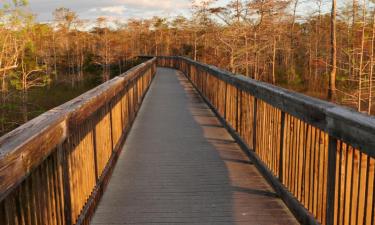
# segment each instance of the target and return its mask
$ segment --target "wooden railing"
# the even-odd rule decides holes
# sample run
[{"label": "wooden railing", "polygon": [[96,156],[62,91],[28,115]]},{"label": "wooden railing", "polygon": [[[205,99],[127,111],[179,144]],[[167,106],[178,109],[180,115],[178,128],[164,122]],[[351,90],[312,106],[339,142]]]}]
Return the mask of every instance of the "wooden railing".
[{"label": "wooden railing", "polygon": [[303,224],[353,224],[361,225],[374,224],[375,214],[374,200],[375,164],[375,119],[334,104],[312,98],[261,82],[250,79],[240,75],[235,75],[212,66],[199,63],[183,57],[158,57],[158,65],[179,69],[189,78],[196,88],[252,159],[297,217]]},{"label": "wooden railing", "polygon": [[151,59],[146,62],[86,93],[79,97],[40,116],[1,138],[0,139],[0,225],[7,225],[19,224],[50,225],[88,224],[96,205],[104,190],[125,138],[129,130],[146,92],[156,72],[156,59]]}]

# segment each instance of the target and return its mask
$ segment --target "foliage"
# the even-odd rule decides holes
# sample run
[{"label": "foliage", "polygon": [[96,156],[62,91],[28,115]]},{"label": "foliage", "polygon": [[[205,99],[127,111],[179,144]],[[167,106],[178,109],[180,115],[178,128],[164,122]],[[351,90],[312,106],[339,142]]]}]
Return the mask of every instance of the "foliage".
[{"label": "foliage", "polygon": [[[54,22],[47,24],[35,23],[34,16],[27,8],[27,1],[8,1],[0,11],[0,46],[2,50],[0,56],[0,72],[1,90],[6,92],[8,86],[26,91],[33,86],[46,85],[52,79],[57,79],[58,75],[66,73],[78,80],[83,79],[83,71],[88,70],[103,73],[103,80],[109,79],[108,75],[111,71],[121,72],[127,61],[139,55],[182,55],[263,81],[284,85],[297,90],[303,90],[312,95],[325,98],[328,87],[328,79],[331,69],[331,15],[323,10],[331,7],[332,1],[324,0],[303,1],[295,0],[232,0],[226,5],[220,5],[216,0],[194,1],[191,19],[180,15],[174,18],[156,17],[149,19],[131,19],[127,21],[112,21],[107,18],[101,17],[94,21],[81,20],[73,10],[64,7],[56,9],[53,13]],[[343,97],[342,103],[364,110],[372,108],[372,79],[374,31],[374,6],[373,1],[366,0],[359,3],[354,0],[355,5],[347,3],[337,10],[337,74],[338,88]],[[308,15],[300,6],[305,3],[311,10]]]}]

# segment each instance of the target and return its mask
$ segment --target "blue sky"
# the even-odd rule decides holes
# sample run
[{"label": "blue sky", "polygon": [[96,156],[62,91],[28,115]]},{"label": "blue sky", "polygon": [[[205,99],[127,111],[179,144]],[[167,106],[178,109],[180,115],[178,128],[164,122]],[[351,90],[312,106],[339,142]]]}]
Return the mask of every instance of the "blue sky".
[{"label": "blue sky", "polygon": [[[66,7],[78,13],[81,18],[91,20],[100,16],[104,16],[115,19],[144,18],[149,18],[153,16],[171,16],[182,15],[189,16],[191,10],[192,0],[29,0],[29,6],[33,12],[38,15],[37,20],[45,22],[52,20],[52,12],[59,7]],[[301,5],[298,11],[306,15],[307,15],[309,10],[314,6],[311,0],[303,0],[305,3]],[[231,0],[218,0],[218,5],[224,5]]]},{"label": "blue sky", "polygon": [[[93,19],[99,16],[104,16],[121,19],[136,18],[148,18],[154,16],[163,16],[188,15],[190,14],[191,4],[191,0],[29,0],[29,6],[33,12],[37,14],[38,21],[50,21],[52,18],[52,12],[59,7],[66,7],[78,13],[81,19]],[[219,4],[225,4],[230,0],[219,0]]]}]

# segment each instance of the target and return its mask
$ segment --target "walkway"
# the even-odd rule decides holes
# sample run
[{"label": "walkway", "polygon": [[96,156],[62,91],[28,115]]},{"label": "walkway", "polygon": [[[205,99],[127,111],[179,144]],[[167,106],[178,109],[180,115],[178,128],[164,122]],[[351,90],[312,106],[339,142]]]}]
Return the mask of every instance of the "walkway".
[{"label": "walkway", "polygon": [[159,68],[154,81],[147,95],[122,152],[107,189],[92,221],[92,225],[149,224],[247,224],[263,225],[268,224],[298,224],[293,216],[236,143],[192,87],[186,78],[175,70]]}]

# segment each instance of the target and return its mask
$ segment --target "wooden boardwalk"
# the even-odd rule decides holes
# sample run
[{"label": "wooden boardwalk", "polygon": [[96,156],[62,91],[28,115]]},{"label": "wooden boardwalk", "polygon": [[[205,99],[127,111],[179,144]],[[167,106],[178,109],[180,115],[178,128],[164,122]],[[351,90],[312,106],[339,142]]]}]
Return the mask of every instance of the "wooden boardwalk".
[{"label": "wooden boardwalk", "polygon": [[258,225],[269,224],[299,224],[284,204],[253,165],[193,88],[186,78],[175,70],[159,68],[154,81],[147,95],[127,140],[107,189],[100,203],[92,221],[92,225],[151,224],[252,224]]}]

